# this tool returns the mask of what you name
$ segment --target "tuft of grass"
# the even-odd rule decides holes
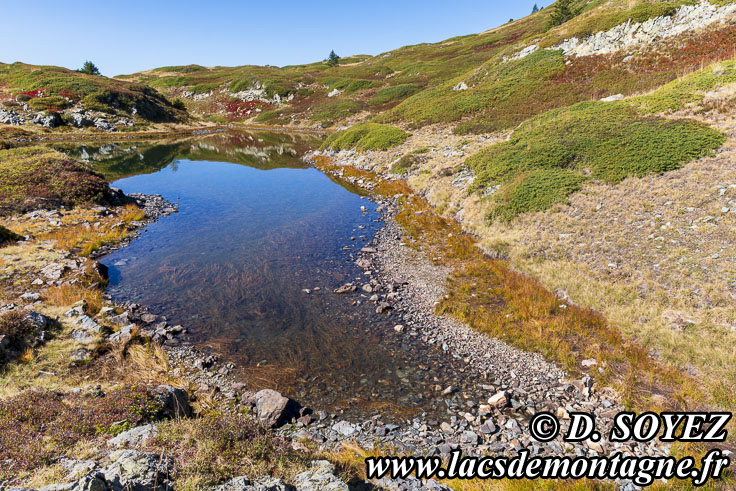
[[[103,302],[102,297],[102,291],[98,288],[94,288],[77,284],[65,284],[48,289],[44,294],[44,298],[50,305],[64,307],[72,305],[81,300],[86,301],[87,305],[86,309],[88,314],[94,315],[101,310]]]
[[[491,218],[509,220],[521,213],[546,209],[578,190],[583,181],[590,178],[599,179],[614,183],[630,176],[641,177],[651,173],[661,173],[678,168],[688,162],[710,154],[726,140],[723,134],[698,122],[663,119],[640,115],[635,108],[625,103],[590,102],[548,112],[523,124],[509,140],[491,146],[468,159],[467,164],[477,173],[476,188],[485,188],[490,185],[500,185],[502,190],[495,194],[498,204],[491,213]]]
[[[120,214],[100,220],[101,225],[94,229],[86,223],[71,227],[66,227],[44,234],[43,239],[54,240],[57,248],[62,248],[86,257],[97,251],[105,245],[113,244],[129,238],[131,234],[125,224],[145,219],[145,212],[133,204],[128,204]]]
[[[351,149],[355,149],[359,151],[372,150],[385,150],[397,146],[405,141],[410,135],[400,129],[393,126],[374,123],[362,123],[345,130],[339,131],[330,136],[322,145],[320,149],[331,149],[337,151]]]
[[[195,420],[174,421],[163,423],[158,426],[158,435],[147,442],[149,449],[164,453],[174,458],[178,484],[186,483],[188,487],[199,489],[220,484],[234,477],[244,475],[253,476],[270,475],[289,479],[308,466],[308,456],[294,450],[286,441],[263,428],[252,417],[241,414],[222,414],[214,412]]]

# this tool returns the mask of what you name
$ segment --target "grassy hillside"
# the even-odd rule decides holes
[[[0,150],[0,215],[22,212],[35,209],[62,205],[71,206],[82,203],[90,203],[102,201],[109,194],[109,188],[103,177],[86,169],[80,163],[52,150],[35,147],[7,150]]]
[[[145,85],[116,80],[101,76],[89,75],[60,67],[27,65],[23,63],[4,64],[0,62],[0,102],[11,108],[17,108],[26,103],[32,111],[61,111],[75,107],[115,115],[136,116],[146,121],[159,122],[174,121],[182,115],[165,96]]]
[[[505,61],[532,44],[547,49],[570,37],[582,38],[627,22],[642,22],[658,16],[672,16],[681,5],[696,3],[690,0],[659,1],[651,0],[576,1],[572,9],[577,15],[556,27],[550,23],[554,5],[521,19],[482,33],[400,48],[374,57],[363,55],[343,59],[334,68],[324,62],[284,67],[204,67],[193,65],[161,68],[120,78],[146,83],[174,97],[183,94],[200,97],[186,103],[202,116],[219,121],[251,118],[271,124],[302,124],[328,126],[375,118],[380,122],[390,122],[417,127],[435,123],[451,123],[458,133],[493,132],[512,128],[527,119],[549,110],[616,94],[632,95],[654,89],[702,65],[703,60],[714,61],[730,57],[736,47],[736,26],[725,25],[696,36],[680,36],[654,49],[566,59],[560,51],[542,49],[523,59]],[[264,98],[270,101],[251,111],[241,111],[238,92],[260,87]],[[274,95],[282,99],[273,104]],[[715,4],[729,3],[719,0]]]

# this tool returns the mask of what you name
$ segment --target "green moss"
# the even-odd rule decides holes
[[[581,182],[588,178],[602,179],[614,183],[630,176],[640,177],[652,173],[661,173],[678,168],[685,163],[709,154],[726,140],[723,134],[702,124],[690,121],[679,121],[642,116],[634,107],[624,103],[591,102],[578,104],[568,108],[551,111],[524,123],[509,140],[492,146],[469,158],[466,163],[476,172],[476,188],[485,188],[490,185],[499,185],[502,189],[494,195],[499,203],[491,216],[508,220],[522,212],[543,210],[577,190]]]
[[[362,123],[345,130],[339,131],[330,136],[324,143],[321,148],[322,150],[330,148],[337,151],[351,149],[355,149],[359,151],[370,150],[386,150],[396,146],[404,142],[410,135],[398,128],[392,126],[374,123]]]

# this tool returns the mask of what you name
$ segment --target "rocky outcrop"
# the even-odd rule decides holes
[[[46,128],[55,128],[63,124],[61,116],[56,112],[49,112],[47,113],[39,113],[34,116],[32,120],[33,123],[40,125]]]
[[[169,478],[173,472],[173,463],[167,457],[151,453],[145,453],[134,450],[121,450],[110,453],[110,464],[105,467],[101,467],[95,461],[79,461],[67,460],[62,463],[68,472],[65,482],[54,484],[42,488],[38,491],[168,491],[173,490]],[[36,491],[28,488],[10,488],[6,489],[0,484],[0,491]]]
[[[565,40],[559,44],[547,49],[554,50],[561,49],[566,56],[580,56],[603,55],[625,50],[632,50],[641,47],[649,48],[658,41],[681,34],[705,28],[724,21],[736,21],[736,4],[731,4],[719,6],[704,1],[696,5],[685,5],[681,7],[671,16],[666,15],[653,18],[643,22],[627,22],[616,26],[606,31],[600,31],[584,39],[579,39],[575,37]],[[504,58],[504,61],[517,60],[525,57],[539,49],[537,45],[530,45],[515,55],[509,58]]]
[[[0,123],[8,124],[13,125],[20,125],[24,124],[25,120],[14,111],[12,110],[7,111],[7,110],[0,109]]]
[[[690,31],[694,31],[728,19],[733,19],[736,15],[736,4],[731,4],[718,7],[705,1],[695,5],[685,5],[679,8],[674,15],[656,17],[641,23],[632,23],[630,20],[609,30],[596,33],[583,40],[572,38],[549,49],[562,49],[566,55],[583,56],[608,54],[618,51],[631,49],[640,46],[649,46],[656,41]]]

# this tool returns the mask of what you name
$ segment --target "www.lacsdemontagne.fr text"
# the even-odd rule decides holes
[[[693,485],[702,486],[710,479],[718,479],[731,462],[719,449],[710,450],[698,463],[694,457],[675,458],[671,456],[661,457],[638,457],[619,454],[599,457],[531,456],[529,450],[522,450],[514,457],[465,457],[460,450],[452,451],[445,467],[440,457],[370,457],[365,459],[368,479],[379,479],[388,476],[394,479],[405,479],[413,475],[420,479],[436,478],[441,479],[580,479],[612,480],[621,479],[629,480],[638,486],[647,486],[660,479],[691,480]]]

